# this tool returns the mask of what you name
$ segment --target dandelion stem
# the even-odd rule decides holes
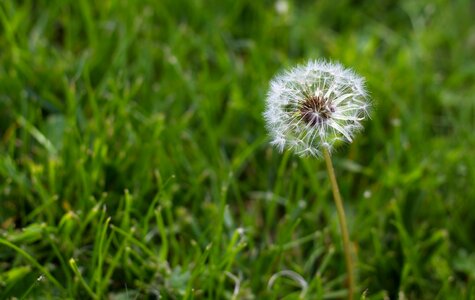
[[[331,183],[334,199],[336,205],[341,233],[342,234],[344,250],[346,265],[348,280],[348,299],[351,300],[353,299],[355,284],[353,274],[353,267],[351,251],[350,240],[346,222],[346,218],[343,205],[336,178],[330,154],[327,148],[323,146],[323,151],[329,177],[330,177]]]

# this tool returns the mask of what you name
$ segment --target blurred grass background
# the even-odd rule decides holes
[[[268,82],[281,69],[314,58],[336,59],[365,77],[376,108],[361,135],[333,155],[349,219],[350,231],[358,257],[359,294],[371,299],[475,299],[475,21],[475,2],[467,0],[403,1],[250,1],[90,1],[2,0],[0,10],[0,299],[156,299],[239,299],[339,299],[345,296],[345,269],[336,214],[323,162],[279,153],[268,145],[262,115]],[[304,291],[297,280],[279,272],[286,270],[299,274],[308,286]]]

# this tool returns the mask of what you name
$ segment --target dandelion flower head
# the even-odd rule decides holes
[[[264,117],[274,145],[281,151],[285,148],[290,149],[299,155],[306,156],[321,156],[322,146],[331,151],[336,141],[352,142],[354,135],[363,128],[361,123],[368,115],[370,104],[364,83],[364,79],[349,69],[345,69],[342,65],[321,60],[316,60],[296,67],[277,75],[271,82],[267,97]]]

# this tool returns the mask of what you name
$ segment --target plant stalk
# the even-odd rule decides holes
[[[332,162],[330,154],[327,148],[324,147],[323,152],[326,163],[327,171],[330,178],[334,200],[336,205],[340,228],[343,240],[344,251],[345,257],[348,280],[348,299],[352,300],[353,298],[355,287],[355,283],[353,273],[353,264],[352,260],[350,240],[348,230],[343,204],[340,192],[338,186]]]

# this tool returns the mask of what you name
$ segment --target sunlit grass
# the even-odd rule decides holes
[[[473,299],[475,292],[475,200],[475,134],[475,79],[473,5],[470,1],[368,1],[357,4],[350,1],[289,1],[287,10],[276,10],[274,1],[16,1],[0,1],[0,298],[142,299],[160,294],[163,299],[296,299],[303,295],[300,277],[306,281],[306,298],[341,298],[344,294],[345,267],[336,214],[323,162],[310,161],[273,151],[268,145],[262,113],[269,80],[279,69],[314,58],[324,57],[339,60],[365,77],[375,105],[372,117],[354,143],[340,149],[334,158],[353,242],[358,255],[358,289],[370,299],[396,298],[419,299]],[[299,274],[294,279],[280,274]]]

